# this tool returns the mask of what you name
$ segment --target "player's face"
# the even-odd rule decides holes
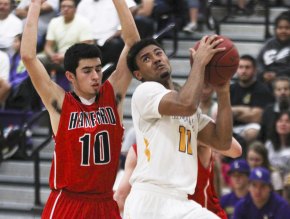
[[[237,73],[238,77],[241,82],[246,83],[251,82],[254,76],[255,76],[256,70],[251,62],[252,61],[246,60],[241,59],[239,63],[238,70],[237,68]]]
[[[259,181],[253,181],[250,183],[249,190],[249,191],[254,202],[255,203],[261,205],[266,203],[269,197],[271,189],[269,185]]]
[[[276,37],[281,41],[285,41],[283,42],[290,40],[290,23],[286,20],[280,20],[278,23],[278,24],[275,30],[276,34]]]
[[[233,172],[232,174],[231,172],[231,178],[232,186],[234,190],[237,189],[242,189],[248,186],[248,176],[244,173],[237,172]]]
[[[170,78],[171,71],[171,67],[169,63],[168,57],[166,55],[163,50],[155,45],[149,45],[141,50],[136,57],[136,61],[137,65],[139,68],[138,70],[134,71],[134,73],[138,80],[143,81],[154,81],[158,82],[162,84],[166,83]]]
[[[277,120],[276,125],[276,129],[278,134],[284,136],[286,136],[290,134],[290,119],[287,113],[285,113]]]
[[[76,93],[80,96],[84,98],[89,99],[93,98],[99,91],[102,84],[102,67],[100,58],[92,58],[88,59],[81,59],[78,66],[76,70],[76,75],[70,73],[70,77],[68,77],[72,84]]]
[[[249,150],[247,154],[247,161],[248,163],[251,168],[260,167],[262,165],[263,161],[263,157],[259,154],[257,153],[253,150]]]

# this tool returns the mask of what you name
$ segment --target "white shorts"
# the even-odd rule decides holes
[[[192,200],[188,200],[187,194],[183,194],[176,192],[172,192],[172,190],[168,189],[161,188],[157,186],[138,183],[134,183],[130,193],[127,198],[125,204],[124,210],[123,219],[219,219],[219,217]]]

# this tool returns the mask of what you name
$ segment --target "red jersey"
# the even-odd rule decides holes
[[[94,104],[88,105],[82,104],[79,100],[70,93],[66,92],[62,108],[58,131],[55,137],[55,148],[50,175],[50,188],[58,190],[63,189],[73,192],[86,193],[108,193],[112,192],[113,185],[117,174],[122,138],[124,130],[121,124],[117,110],[115,95],[112,86],[107,80],[102,86]]]
[[[221,208],[218,197],[217,197],[214,186],[214,173],[213,169],[214,165],[212,158],[211,159],[210,165],[207,169],[202,165],[199,159],[198,160],[198,178],[197,183],[194,194],[192,195],[188,195],[188,198],[195,201],[201,205],[214,213],[223,219],[227,219],[227,216],[223,209]]]

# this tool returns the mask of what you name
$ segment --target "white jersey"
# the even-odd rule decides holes
[[[147,183],[181,192],[185,194],[193,194],[196,185],[197,175],[197,133],[204,128],[213,119],[203,114],[199,110],[193,115],[188,117],[178,116],[161,116],[158,110],[159,103],[163,96],[172,91],[167,89],[159,83],[155,82],[145,82],[138,86],[135,91],[132,98],[132,114],[134,127],[136,132],[137,144],[137,155],[138,153],[137,165],[131,177],[130,182],[134,188],[134,183]]]

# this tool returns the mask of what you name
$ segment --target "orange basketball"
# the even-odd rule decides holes
[[[226,49],[225,51],[219,52],[214,55],[211,60],[206,67],[205,72],[205,82],[209,83],[213,85],[220,85],[224,84],[229,80],[231,79],[234,74],[235,74],[239,64],[239,54],[237,49],[232,41],[228,38],[224,36],[217,36],[216,40],[221,38],[225,40],[216,47],[220,48],[221,47],[225,47]],[[200,41],[199,41],[195,44],[194,49],[196,50],[199,46]],[[191,65],[192,63],[192,57],[191,59]]]

